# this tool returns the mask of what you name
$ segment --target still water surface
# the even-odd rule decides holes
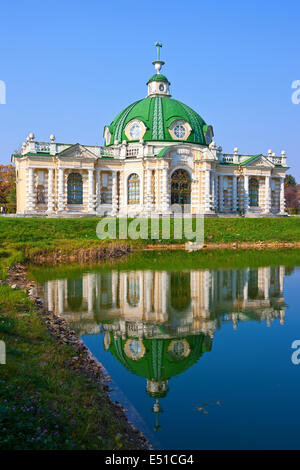
[[[65,317],[87,346],[105,367],[113,381],[114,391],[111,396],[125,405],[130,418],[147,436],[156,449],[221,449],[300,448],[300,366],[292,363],[292,343],[300,337],[299,295],[300,291],[300,268],[288,268],[280,262],[280,255],[273,266],[241,267],[237,269],[186,269],[184,260],[181,268],[155,269],[155,261],[151,268],[135,270],[121,264],[105,269],[60,276],[42,283],[40,289],[46,300],[48,308]]]

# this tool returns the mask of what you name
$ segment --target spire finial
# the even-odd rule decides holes
[[[158,42],[157,43],[156,41],[155,46],[157,49],[157,61],[160,61],[160,50],[162,47],[162,43]]]
[[[157,49],[157,60],[154,61],[153,64],[155,67],[157,73],[158,75],[161,69],[162,65],[164,65],[164,62],[160,60],[160,50],[162,47],[162,43],[156,41],[155,46]]]

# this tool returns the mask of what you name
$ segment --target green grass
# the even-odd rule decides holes
[[[97,223],[102,219],[93,218],[59,219],[26,218],[2,218],[0,221],[0,243],[20,243],[47,249],[59,246],[65,239],[70,243],[75,242],[82,243],[82,247],[87,242],[104,243],[97,239],[96,230]],[[228,219],[224,218],[214,219],[205,219],[205,241],[216,243],[227,242],[270,241],[276,242],[281,241],[300,241],[300,218],[296,217],[287,217],[285,218],[240,218]],[[173,243],[182,243],[187,240],[176,240],[172,235],[172,230],[173,222],[171,219],[171,239],[165,240],[162,239],[158,240],[149,238],[145,240],[130,241],[135,244],[159,243],[160,240]]]
[[[7,354],[6,365],[0,365],[0,449],[114,449],[131,447],[121,439],[119,433],[122,426],[112,414],[102,391],[89,380],[70,369],[69,363],[76,354],[72,347],[58,344],[42,324],[33,304],[22,290],[12,289],[6,285],[0,285],[0,340],[5,341]]]

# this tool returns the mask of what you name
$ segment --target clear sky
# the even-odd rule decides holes
[[[22,144],[29,132],[34,132],[37,139],[48,141],[51,133],[55,134],[58,142],[98,145],[103,144],[103,130],[125,106],[146,95],[146,81],[154,73],[155,41],[163,42],[162,58],[166,63],[163,69],[171,83],[172,96],[194,108],[208,124],[213,124],[217,144],[222,146],[225,152],[232,152],[236,145],[242,153],[266,153],[269,148],[279,154],[282,149],[286,150],[291,172],[300,180],[299,132],[300,128],[300,106],[292,103],[292,82],[300,79],[299,51],[300,37],[300,0],[163,0],[156,2],[147,1],[55,0],[2,0],[1,5],[0,42],[0,79],[6,83],[6,105],[0,104],[0,162],[9,162],[11,153]]]

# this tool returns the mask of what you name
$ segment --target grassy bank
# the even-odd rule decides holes
[[[0,218],[0,278],[5,278],[5,266],[13,264],[18,261],[32,261],[36,262],[36,258],[41,255],[46,256],[54,252],[59,261],[60,256],[75,254],[77,258],[70,258],[70,261],[76,261],[81,251],[94,250],[90,257],[95,256],[96,250],[105,249],[112,243],[115,247],[119,244],[127,245],[133,248],[145,248],[150,245],[155,246],[181,245],[187,241],[185,238],[177,239],[173,237],[173,223],[171,219],[171,236],[167,239],[163,239],[160,226],[159,238],[115,240],[98,240],[96,233],[96,226],[100,219],[94,218],[60,219],[26,218]],[[247,218],[225,219],[205,219],[204,232],[206,245],[213,247],[218,244],[251,243],[261,242],[270,243],[300,243],[300,218],[265,218],[253,219]]]
[[[98,240],[96,233],[96,226],[100,219],[94,218],[60,219],[26,218],[0,218],[0,243],[16,243],[29,244],[46,248],[60,245],[62,240],[67,240],[71,242],[79,241],[82,245],[85,241],[102,243]],[[228,218],[211,218],[205,219],[205,242],[220,243],[226,242],[230,243],[235,242],[268,241],[300,241],[300,218],[296,217],[290,217],[288,218]],[[175,239],[173,235],[173,222],[171,219],[171,237],[165,240],[162,238],[161,229],[158,240],[150,237],[144,240],[140,239],[132,242],[141,244],[167,242],[172,243],[184,243],[185,239]]]
[[[70,367],[77,353],[69,345],[59,344],[43,325],[34,305],[22,290],[12,288],[7,285],[0,285],[0,339],[6,343],[6,365],[0,365],[0,449],[108,449],[131,448],[136,446],[124,438],[124,427],[111,410],[107,397],[103,391],[87,378],[79,374]]]
[[[19,263],[31,259],[38,250],[52,250],[43,240],[31,244],[27,238],[25,243],[13,242],[13,237],[6,232],[9,228],[1,219],[0,230],[5,242],[0,241],[0,340],[6,344],[6,364],[0,364],[0,449],[124,449],[139,448],[141,442],[124,420],[123,413],[111,404],[101,386],[78,370],[78,361],[73,368],[73,361],[79,356],[79,362],[85,360],[72,344],[64,344],[44,326],[42,317],[33,301],[28,298],[27,289],[12,288],[8,281],[9,268]],[[65,250],[77,250],[86,245],[81,240],[74,240],[69,243],[65,240]],[[22,238],[20,230],[18,241]]]

